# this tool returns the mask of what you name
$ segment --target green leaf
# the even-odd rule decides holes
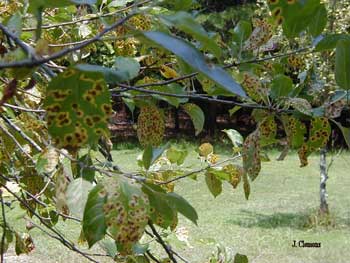
[[[186,10],[190,9],[193,3],[193,0],[165,0],[164,3],[165,5],[170,7],[171,10]]]
[[[84,209],[87,201],[89,192],[93,187],[92,183],[88,181],[87,181],[80,177],[81,178],[78,178],[73,181],[68,185],[66,193],[67,203],[70,213],[74,216],[78,218],[83,218],[84,213]]]
[[[197,225],[198,215],[195,209],[181,196],[173,192],[172,193],[168,193],[166,197],[169,202],[170,206],[171,206],[187,218]]]
[[[99,244],[104,251],[106,251],[106,252],[111,258],[115,258],[118,252],[116,244],[114,240],[106,239],[104,239],[100,241]]]
[[[233,129],[224,129],[223,132],[227,134],[227,135],[231,141],[234,147],[241,147],[243,144],[243,137],[237,130]]]
[[[198,106],[192,103],[188,103],[184,105],[183,106],[183,107],[185,111],[190,117],[193,123],[195,130],[195,135],[197,136],[203,129],[205,118],[204,114],[201,108]]]
[[[335,73],[335,75],[336,81],[340,88],[344,89],[345,90],[350,90],[350,39],[348,40],[341,40],[337,43],[336,52]]]
[[[273,99],[276,99],[280,97],[286,97],[293,89],[293,84],[292,80],[288,77],[284,75],[279,74],[272,80],[271,85],[271,89],[270,94]]]
[[[103,186],[98,184],[90,192],[86,204],[84,211],[83,222],[83,229],[84,235],[87,241],[90,248],[98,241],[102,239],[105,235],[107,227],[105,222],[105,218],[104,211],[103,207],[107,199],[106,197],[105,190]]]
[[[209,190],[215,198],[216,197],[222,192],[222,181],[219,179],[218,179],[216,175],[210,171],[207,171],[205,175],[205,179],[207,186]]]
[[[233,34],[233,40],[240,46],[242,46],[245,40],[247,40],[250,35],[251,35],[252,31],[251,23],[241,20],[241,22],[240,20],[236,26],[235,26]]]
[[[313,15],[308,28],[310,33],[313,37],[320,35],[326,26],[327,22],[327,12],[326,8],[324,4],[322,4],[318,6]]]
[[[249,180],[247,174],[243,174],[243,188],[246,200],[248,200],[250,195],[250,185]]]
[[[6,24],[8,30],[18,37],[21,35],[22,31],[22,15],[18,12],[16,12],[10,17]]]
[[[114,64],[113,68],[116,68],[119,74],[126,76],[127,79],[125,80],[130,80],[138,76],[140,69],[140,65],[138,61],[137,60],[133,58],[123,57],[117,57]]]
[[[154,210],[151,214],[151,218],[153,222],[157,224],[166,229],[173,224],[174,218],[176,218],[176,212],[172,206],[168,202],[165,190],[160,187],[160,186],[147,183],[144,183],[142,189],[144,193],[146,193],[150,201],[151,211]]]
[[[315,51],[323,51],[332,49],[336,48],[338,41],[343,39],[346,40],[350,40],[350,35],[348,34],[330,34],[332,35],[327,35],[322,38],[316,45],[315,47]]]
[[[191,66],[194,69],[199,71],[231,93],[238,95],[242,97],[246,97],[245,93],[241,86],[234,80],[232,78],[226,71],[219,67],[214,65],[208,65],[205,60],[202,54],[185,41],[179,38],[171,36],[167,34],[161,32],[153,31],[149,31],[143,33],[145,37],[157,43],[178,56]]]
[[[237,253],[234,258],[234,262],[232,263],[248,263],[248,257],[245,255],[244,255]]]
[[[44,105],[47,112],[47,120],[49,133],[53,139],[54,143],[57,147],[61,147],[73,152],[86,145],[88,145],[95,148],[101,135],[108,136],[109,132],[107,125],[112,109],[109,90],[107,88],[103,77],[100,73],[80,71],[70,68],[52,79],[47,88],[46,95],[46,99]]]
[[[166,156],[168,160],[172,163],[177,163],[177,165],[182,165],[188,153],[188,151],[186,150],[178,150],[172,147],[166,151]]]
[[[215,42],[208,34],[205,30],[190,14],[186,12],[181,11],[174,14],[165,16],[161,16],[162,19],[181,30],[188,34],[192,36],[202,44],[204,49],[209,51],[213,53],[217,58],[221,57],[222,52],[219,46]]]
[[[94,72],[99,73],[103,75],[106,82],[110,84],[113,84],[122,82],[126,81],[130,79],[130,76],[128,71],[120,70],[113,68],[108,68],[103,66],[87,64],[79,64],[75,66],[75,68],[81,71],[90,72]]]
[[[156,86],[151,88],[152,90],[161,92],[174,94],[179,95],[187,95],[187,93],[183,87],[175,83],[171,83],[171,84],[164,86]],[[185,103],[188,101],[188,98],[181,98],[170,96],[166,96],[154,94],[152,94],[152,97],[162,100],[166,101],[167,102],[171,105],[177,108],[180,104]]]
[[[144,151],[142,158],[143,164],[146,170],[148,170],[151,165],[161,156],[164,151],[168,148],[169,144],[168,143],[162,147],[156,148],[155,148],[150,145],[147,146]]]

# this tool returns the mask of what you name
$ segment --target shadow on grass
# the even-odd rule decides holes
[[[280,212],[272,214],[265,214],[254,212],[248,210],[242,209],[239,215],[236,219],[230,219],[225,222],[229,224],[234,224],[246,228],[254,228],[256,227],[269,229],[272,228],[281,228],[286,227],[299,230],[311,228],[310,223],[310,218],[311,212],[282,213]],[[343,226],[350,227],[350,220],[343,218],[336,218],[337,226]]]

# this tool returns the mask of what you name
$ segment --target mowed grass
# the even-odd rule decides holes
[[[297,154],[291,154],[282,162],[275,161],[277,153],[270,153],[271,161],[263,163],[261,174],[251,185],[251,194],[249,200],[245,200],[241,184],[235,191],[229,184],[224,184],[223,193],[216,198],[211,195],[206,186],[203,176],[199,176],[197,181],[187,178],[176,184],[175,191],[185,197],[196,209],[199,215],[198,227],[186,219],[180,216],[179,226],[188,233],[188,244],[177,244],[174,248],[190,262],[206,263],[218,243],[232,251],[248,255],[249,262],[264,263],[293,263],[350,263],[350,153],[344,153],[334,157],[334,161],[329,171],[328,189],[330,210],[336,226],[330,227],[305,227],[310,215],[315,213],[319,205],[319,158],[317,154],[310,157],[310,165],[300,169]],[[71,252],[54,240],[50,240],[38,230],[34,228],[31,232],[36,243],[36,250],[29,256],[16,259],[10,255],[9,262],[87,262],[78,255]],[[124,148],[113,152],[115,162],[123,169],[127,171],[133,171],[137,170],[136,158],[140,153],[139,148],[129,149]],[[62,222],[57,225],[72,241],[77,241],[80,231],[76,229],[77,224],[70,222]],[[200,162],[197,158],[193,145],[189,145],[190,153],[184,165],[188,169],[200,167]],[[321,248],[292,248],[293,240],[309,242],[321,242]],[[229,152],[223,149],[221,159],[228,157]],[[108,259],[96,258],[102,262],[109,262]]]

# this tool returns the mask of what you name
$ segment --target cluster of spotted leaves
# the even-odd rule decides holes
[[[165,123],[163,115],[156,106],[152,105],[142,106],[140,113],[138,117],[137,128],[137,134],[140,144],[144,146],[149,146],[147,145],[155,146],[159,146],[163,139],[165,128]]]
[[[107,125],[112,109],[110,102],[110,95],[103,78],[99,73],[79,71],[71,68],[53,79],[49,84],[47,90],[45,105],[47,113],[47,119],[48,129],[55,145],[71,151],[75,151],[79,148],[85,145],[95,146],[99,138],[103,135],[108,135],[108,130]]]
[[[259,48],[259,47],[268,42],[268,40],[272,37],[273,29],[273,25],[271,24],[266,20],[260,19],[256,19],[253,23],[254,27],[255,27],[252,33],[249,38],[245,41],[243,48],[243,50],[255,50]]]
[[[117,244],[119,252],[123,255],[132,254],[132,247],[142,236],[149,219],[149,211],[150,209],[148,197],[142,191],[140,185],[131,180],[120,178],[109,178],[104,185],[105,190],[107,194],[107,199],[103,207],[106,222],[109,232]]]
[[[262,97],[266,97],[268,92],[268,89],[264,88],[261,82],[257,76],[253,74],[248,72],[244,72],[243,75],[243,79],[242,83],[241,83],[245,91],[246,91],[250,98],[257,102],[261,102],[262,101]]]
[[[125,24],[125,26],[121,26],[116,28],[116,34],[118,38],[115,42],[116,52],[121,56],[134,56],[137,52],[137,46],[139,42],[136,38],[132,37],[127,37],[127,34],[131,33],[131,29],[129,29]],[[144,15],[138,14],[140,15],[136,15],[129,19],[128,24],[129,25],[139,30],[145,31],[150,29],[152,24],[151,23],[150,17]]]

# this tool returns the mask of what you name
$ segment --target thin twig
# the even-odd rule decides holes
[[[156,229],[152,223],[153,222],[149,222],[148,224],[152,231],[152,232],[156,238],[157,242],[163,247],[169,258],[173,263],[177,263],[177,261],[174,256],[174,254],[172,250],[165,242],[159,234]]]
[[[7,225],[6,219],[5,206],[4,208],[3,193],[1,189],[0,190],[0,196],[2,212],[3,231],[1,241],[0,253],[0,257],[1,261],[0,262],[3,263],[4,261],[4,255],[5,241]]]
[[[19,196],[6,186],[7,185],[2,184],[2,188],[3,187],[13,196],[22,204],[36,217],[37,217],[42,224],[56,235],[57,239],[65,246],[71,250],[76,252],[91,261],[96,263],[100,263],[99,262],[87,255],[82,251],[76,247],[73,243],[68,240],[57,230],[53,228],[41,218],[41,216],[36,213],[26,201],[22,200]],[[1,173],[0,176],[1,177],[5,179],[6,179]]]
[[[0,115],[0,116],[11,128],[15,130],[27,141],[38,151],[41,152],[42,150],[42,148],[32,139],[27,135],[15,124],[9,120],[9,119],[2,115]]]
[[[37,109],[32,109],[19,106],[6,103],[4,103],[3,106],[14,109],[26,112],[32,112],[41,113],[45,113],[45,110]]]
[[[239,154],[235,156],[224,160],[215,164],[211,165],[209,164],[206,166],[202,168],[195,170],[194,170],[183,175],[178,177],[176,177],[167,181],[158,183],[160,185],[168,184],[181,179],[191,176],[194,174],[202,172],[210,168],[216,167],[220,165],[229,161],[232,161],[241,157],[241,155]]]
[[[139,3],[134,3],[134,4],[118,10],[116,11],[100,15],[87,18],[77,19],[77,20],[60,23],[56,24],[48,25],[44,25],[40,28],[43,29],[49,29],[66,26],[73,25],[84,22],[90,22],[104,17],[113,16],[119,13],[121,13],[133,8],[139,6],[143,5],[149,2],[151,2],[151,0],[147,0]],[[23,28],[22,31],[33,31],[37,29],[36,27],[33,27],[29,28]]]
[[[31,67],[37,66],[62,57],[68,54],[81,49],[91,44],[100,40],[102,36],[114,29],[120,26],[137,13],[132,13],[128,15],[109,26],[104,29],[99,33],[92,38],[78,45],[64,49],[44,58],[40,58],[26,59],[21,61],[17,61],[9,63],[0,64],[0,69],[5,68]],[[6,35],[11,33],[7,28],[0,23],[0,28]]]

